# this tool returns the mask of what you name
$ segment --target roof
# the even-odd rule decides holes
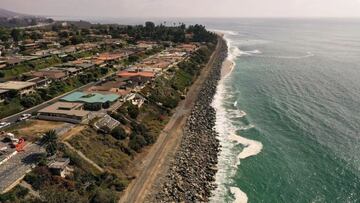
[[[31,73],[31,75],[39,77],[47,77],[53,79],[60,79],[67,76],[67,72],[66,74],[65,70],[55,69],[47,68],[49,69],[45,69],[34,72]]]
[[[104,53],[100,54],[97,58],[99,60],[106,61],[119,59],[119,58],[123,57],[123,54],[115,53]]]
[[[147,77],[151,78],[155,77],[155,73],[154,72],[144,71],[122,71],[118,73],[118,76],[121,77],[137,77],[135,76]]]
[[[0,89],[11,90],[19,90],[33,86],[34,86],[37,84],[33,82],[14,81],[7,81],[9,82],[0,83]]]
[[[68,158],[63,158],[65,159],[61,159],[57,160],[54,162],[50,164],[49,163],[49,168],[54,169],[62,169],[62,170],[70,163],[70,159]]]
[[[108,94],[90,93],[78,92],[74,92],[60,99],[63,101],[72,102],[95,103],[99,103],[112,102],[116,101],[119,97],[118,95],[114,94]]]
[[[4,90],[0,89],[0,94],[2,94],[8,92],[10,90]]]
[[[50,113],[67,115],[74,116],[82,117],[86,116],[91,112],[82,110],[81,109],[83,105],[82,103],[77,103],[61,102],[57,102],[40,110],[39,113]]]

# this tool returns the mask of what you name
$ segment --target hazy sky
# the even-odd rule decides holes
[[[11,10],[31,14],[57,16],[66,16],[127,17],[360,17],[360,0],[0,0],[0,7]]]

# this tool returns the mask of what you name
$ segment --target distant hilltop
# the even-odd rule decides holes
[[[0,8],[0,26],[7,27],[18,27],[35,26],[41,24],[51,23],[54,21],[53,20],[49,18],[36,16],[25,14],[23,14],[15,12]]]
[[[0,8],[0,18],[11,18],[28,17],[31,15],[22,14],[11,11],[4,9]]]

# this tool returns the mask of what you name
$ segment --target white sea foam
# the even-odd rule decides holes
[[[230,133],[229,137],[228,138],[229,140],[237,142],[239,144],[240,144],[245,147],[244,148],[241,152],[239,155],[238,153],[236,165],[237,167],[240,163],[240,159],[245,159],[249,157],[254,156],[260,153],[263,147],[262,143],[258,142],[259,141],[252,140],[239,136],[234,133]]]
[[[231,79],[228,77],[224,77],[220,80],[212,105],[216,111],[216,123],[214,128],[219,134],[219,138],[222,148],[219,156],[218,169],[216,176],[216,181],[218,186],[210,202],[224,202],[224,199],[229,190],[235,197],[234,203],[245,203],[249,200],[247,196],[240,188],[234,187],[228,187],[229,184],[233,185],[232,180],[236,172],[241,160],[255,155],[261,152],[262,146],[260,142],[252,140],[236,135],[236,131],[242,129],[234,126],[230,119],[235,116],[240,117],[246,116],[246,112],[239,110],[234,110],[232,114],[227,111],[223,105],[230,94],[229,93],[226,84]],[[242,52],[239,48],[231,46],[231,40],[225,36],[229,47],[229,53],[228,60],[232,60],[235,66],[236,57],[240,56]],[[237,149],[234,147],[240,144],[243,146],[243,150],[236,153]],[[257,54],[259,51],[254,50],[252,54]],[[237,101],[232,105],[237,106]],[[246,127],[256,127],[250,125]]]
[[[237,35],[238,33],[234,31],[228,30],[214,29],[210,29],[210,31],[218,33],[221,33],[225,35]]]
[[[255,125],[251,124],[250,125],[244,126],[239,128],[239,130],[244,131],[254,128],[255,128]]]
[[[248,202],[248,198],[247,194],[240,190],[239,188],[235,187],[230,187],[230,191],[234,196],[235,198],[234,203],[246,203]]]
[[[233,110],[229,112],[229,116],[232,118],[241,118],[246,116],[247,115],[245,111],[239,110]]]
[[[300,59],[307,58],[315,56],[316,55],[311,52],[307,52],[305,55],[295,56],[273,56],[261,55],[256,57],[271,58],[287,59]]]

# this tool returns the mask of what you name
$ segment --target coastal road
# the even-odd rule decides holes
[[[105,76],[99,79],[99,81],[89,83],[85,85],[75,89],[69,92],[65,93],[50,100],[40,104],[36,106],[25,110],[21,112],[17,113],[5,118],[1,119],[0,118],[1,122],[9,122],[12,124],[13,124],[20,118],[22,114],[31,114],[35,113],[40,110],[60,100],[60,98],[77,91],[82,91],[87,89],[92,86],[100,84],[102,80],[112,76],[116,73],[112,73],[110,74]]]
[[[0,193],[6,192],[7,191],[13,187],[17,182],[18,184],[17,180],[21,180],[24,175],[29,171],[30,171],[33,164],[36,163],[36,154],[38,154],[44,152],[44,151],[40,146],[36,144],[30,143],[25,147],[23,152],[18,153],[3,164],[0,167]]]
[[[217,46],[207,65],[203,69],[200,75],[195,82],[190,88],[185,99],[179,104],[175,111],[175,112],[162,132],[159,136],[156,143],[152,147],[139,170],[140,172],[127,188],[118,203],[136,203],[145,202],[145,198],[151,191],[152,187],[156,181],[156,180],[162,173],[166,172],[166,165],[175,153],[180,144],[183,133],[182,131],[186,123],[186,121],[193,107],[198,95],[212,68],[215,61],[216,56],[220,54],[220,48],[223,42],[222,40],[218,40]]]
[[[84,90],[97,83],[100,83],[98,82],[93,82],[73,90],[70,92],[65,93],[50,100],[40,104],[34,107],[30,108],[18,113],[5,118],[1,119],[1,121],[6,122],[14,123],[20,118],[22,114],[31,114],[35,113],[40,110],[60,100],[60,98],[61,98],[67,95],[76,91],[79,91]]]
[[[24,147],[24,151],[19,152],[13,156],[7,161],[0,166],[0,194],[8,191],[20,182],[27,172],[31,171],[33,165],[37,163],[37,155],[45,152],[45,149],[40,145],[36,143],[29,143]],[[64,134],[75,126],[72,124],[68,124],[64,126],[56,129],[55,130],[59,136]]]

